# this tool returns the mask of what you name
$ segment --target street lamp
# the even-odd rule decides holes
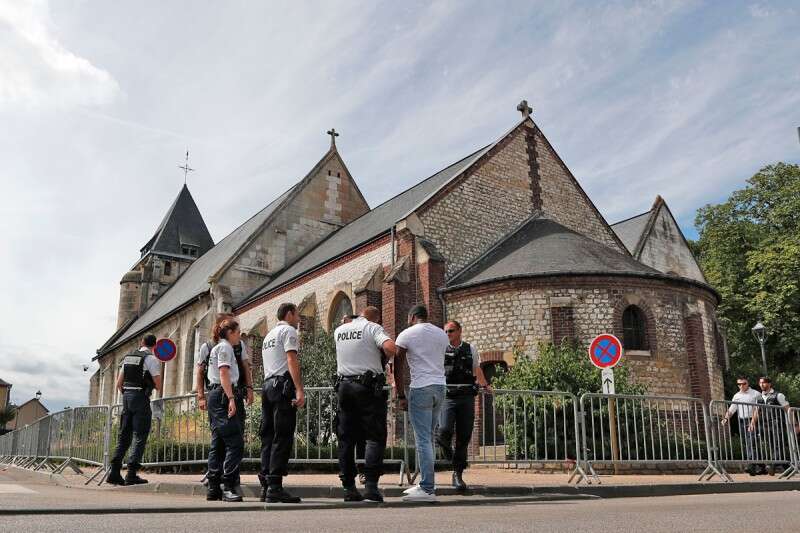
[[[767,374],[767,367],[765,351],[765,344],[767,337],[767,329],[759,320],[755,326],[751,330],[755,339],[759,342],[761,350],[762,362],[762,366],[765,377]]]

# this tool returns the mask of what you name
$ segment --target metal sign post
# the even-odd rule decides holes
[[[600,334],[593,339],[589,346],[589,358],[593,365],[601,370],[601,389],[605,395],[615,396],[615,387],[613,367],[618,364],[624,354],[622,344],[617,337],[611,334]],[[616,411],[616,400],[612,397],[608,397],[609,421],[609,431],[611,439],[611,450],[614,473],[618,474],[620,455],[618,436],[618,423]]]

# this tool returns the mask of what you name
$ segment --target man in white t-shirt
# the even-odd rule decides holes
[[[401,332],[395,342],[397,349],[396,357],[400,359],[395,366],[395,373],[403,373],[403,359],[407,360],[410,376],[410,383],[407,404],[414,433],[420,468],[421,478],[419,485],[409,489],[403,499],[405,501],[435,501],[434,462],[435,458],[433,437],[439,418],[445,394],[446,382],[444,363],[446,350],[449,343],[448,337],[442,329],[428,322],[428,312],[424,306],[418,305],[409,312],[408,319],[410,327]],[[402,386],[402,377],[396,377],[398,388]],[[402,401],[406,399],[398,391],[398,398]]]
[[[726,425],[731,416],[736,412],[739,426],[739,438],[744,442],[745,458],[751,461],[754,457],[754,443],[755,433],[750,427],[751,419],[753,415],[754,407],[746,404],[756,404],[761,396],[757,391],[749,387],[749,382],[747,377],[743,376],[738,376],[737,381],[738,391],[733,395],[731,403],[722,420],[722,424]],[[747,466],[746,470],[751,476],[755,476],[757,473],[754,465],[751,464]]]

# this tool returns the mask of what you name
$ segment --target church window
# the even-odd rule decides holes
[[[339,292],[332,302],[331,312],[329,316],[331,317],[329,325],[329,331],[332,331],[341,324],[343,316],[353,314],[353,307],[350,299],[346,294]]]
[[[623,342],[625,350],[647,350],[648,346],[646,334],[646,318],[642,309],[634,305],[630,305],[624,310],[622,318],[623,324]]]
[[[170,276],[171,274],[171,262],[169,261],[165,261],[164,266],[164,275],[166,276]]]
[[[197,255],[197,248],[193,246],[183,245],[182,248],[182,253],[183,255],[187,255],[192,257],[196,257]]]

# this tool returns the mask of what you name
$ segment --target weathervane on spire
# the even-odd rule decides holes
[[[189,159],[189,152],[187,148],[185,159],[185,161],[184,165],[178,165],[178,168],[182,169],[184,172],[184,185],[186,185],[188,173],[189,172],[194,170],[193,168],[189,167],[188,163]]]
[[[516,109],[522,113],[523,118],[528,118],[531,114],[533,110],[528,104],[527,100],[522,100],[519,104]]]
[[[326,133],[331,136],[331,148],[334,149],[336,148],[335,139],[335,138],[339,136],[339,135],[338,131],[337,133],[334,128],[329,129]]]

